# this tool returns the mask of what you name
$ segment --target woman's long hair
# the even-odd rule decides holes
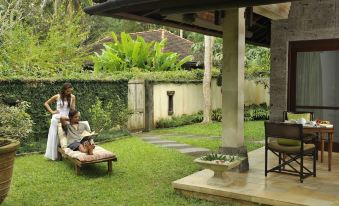
[[[67,89],[72,88],[74,87],[70,84],[72,83],[64,83],[64,84],[60,92],[60,96],[63,106],[64,104],[64,99],[66,99],[68,103],[68,107],[70,107],[71,101],[71,94],[67,95],[65,93]]]

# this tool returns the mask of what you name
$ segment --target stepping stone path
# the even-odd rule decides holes
[[[161,134],[158,136],[164,137],[169,136],[171,137],[178,136],[186,138],[206,138],[206,135],[189,134],[183,134],[175,133],[171,133],[169,134]],[[213,139],[221,139],[221,137],[219,136],[208,136],[208,138]],[[147,135],[149,135],[148,133]]]
[[[153,135],[145,133],[141,133],[136,135],[146,142],[162,147],[166,148],[175,149],[181,153],[190,155],[198,157],[198,156],[202,156],[210,152],[210,150],[206,148],[195,147],[187,144],[178,143],[178,142],[170,140],[166,140],[160,137],[167,136],[171,136],[167,134],[165,135]],[[170,135],[173,136],[175,135]]]

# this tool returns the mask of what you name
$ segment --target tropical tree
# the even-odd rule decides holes
[[[51,8],[52,6],[54,14],[57,14],[58,10],[63,6],[65,7],[68,14],[72,15],[77,12],[81,10],[83,7],[91,5],[92,1],[90,0],[42,0],[41,3],[40,8],[41,6],[41,10],[45,10]]]
[[[264,85],[265,88],[269,87],[270,67],[270,51],[268,48],[255,46],[251,45],[246,45],[246,49],[245,52],[246,56],[245,61],[245,78],[247,79],[254,80],[256,83]]]
[[[6,1],[2,0],[1,2],[0,0],[0,39],[1,37],[5,31],[8,31],[12,29],[24,18],[22,14],[22,12],[21,1],[17,0],[13,1]]]
[[[187,36],[187,40],[188,39],[193,42],[192,48],[191,49],[194,54],[200,59],[203,59],[204,57],[198,55],[203,54],[204,54],[205,44],[204,45],[205,37],[205,36],[199,33],[190,32]],[[213,49],[212,62],[214,67],[221,68],[222,64],[222,59],[223,55],[222,50],[223,46],[223,42],[221,38],[214,38],[214,41],[212,49]]]
[[[203,123],[207,123],[211,122],[211,79],[212,75],[211,71],[212,67],[213,46],[214,42],[214,37],[205,35],[204,40],[205,38],[205,42],[204,63],[204,68],[203,89],[204,102],[203,119]]]
[[[74,16],[67,15],[60,9],[60,14],[53,17],[46,14],[45,18],[41,18],[40,9],[35,7],[35,3],[39,2],[39,0],[33,1],[32,5],[28,0],[16,0],[12,1],[3,1],[1,5],[5,8],[0,13],[1,26],[0,37],[0,76],[28,76],[43,77],[57,75],[64,75],[71,72],[80,72],[82,69],[82,65],[87,55],[84,48],[83,43],[87,37],[87,27],[82,24],[85,18],[84,13],[80,12]]]
[[[245,52],[245,78],[249,80],[254,80],[256,83],[264,85],[265,87],[269,87],[270,63],[270,51],[268,48],[247,44],[246,43]],[[213,49],[213,65],[221,69],[223,55],[222,52],[222,46],[223,46],[221,38],[215,38]],[[192,51],[196,54],[203,53],[204,45],[204,39],[202,34],[194,33],[193,32],[188,35],[188,39],[194,42],[192,47]]]

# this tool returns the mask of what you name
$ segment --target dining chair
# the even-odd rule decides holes
[[[283,114],[283,121],[288,120],[297,120],[301,118],[303,118],[307,121],[314,121],[314,113],[309,111],[284,111]],[[304,141],[308,143],[310,142],[316,145],[316,148],[318,148],[317,146],[319,145],[318,140],[318,134],[310,133],[304,133]],[[318,156],[317,154],[317,158],[318,160]]]
[[[304,179],[312,175],[316,178],[316,146],[312,143],[305,143],[304,138],[303,132],[303,128],[301,124],[288,124],[280,122],[271,122],[265,121],[265,177],[270,172],[274,172],[299,176],[300,181],[302,184]],[[278,165],[268,169],[268,155],[269,151],[278,157]],[[299,144],[294,146],[290,145],[286,145],[278,141],[279,138],[290,139],[299,142]],[[312,170],[305,167],[304,160],[304,156],[311,156],[313,161],[313,168]]]
[[[314,119],[314,114],[313,112],[305,111],[284,111],[283,114],[283,121],[288,120],[293,120],[291,119],[296,120],[302,118],[303,118],[307,121],[313,121]]]

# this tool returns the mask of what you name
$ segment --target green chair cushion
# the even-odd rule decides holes
[[[289,112],[287,112],[287,120],[297,120],[303,118],[307,121],[311,121],[311,114],[309,113],[302,113],[298,114]]]
[[[277,138],[277,142],[279,145],[288,146],[300,146],[301,144],[302,143],[298,140],[289,139],[285,138]]]
[[[280,152],[289,154],[298,153],[300,152],[300,146],[284,146],[279,144],[275,141],[271,141],[273,142],[268,143],[268,148],[272,149],[271,150]],[[314,150],[315,149],[315,145],[313,144],[304,144],[304,152],[308,151],[310,152]]]

